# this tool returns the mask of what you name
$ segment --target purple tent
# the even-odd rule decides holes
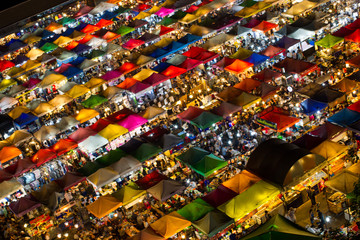
[[[93,49],[88,45],[79,43],[76,47],[72,49],[72,51],[79,55],[80,54],[81,54],[90,50],[91,49]]]
[[[300,40],[287,37],[288,36],[285,36],[282,38],[277,42],[276,42],[274,46],[282,48],[287,49],[300,42]]]
[[[143,81],[141,82],[149,84],[152,86],[155,86],[169,79],[167,76],[157,73],[153,73],[152,75],[147,78]]]
[[[120,72],[115,70],[111,70],[113,71],[110,71],[106,73],[102,76],[100,77],[103,79],[107,81],[110,81],[118,78],[123,74]]]
[[[219,185],[219,187],[208,194],[206,196],[202,197],[202,199],[214,207],[218,207],[219,206],[238,195],[237,193],[222,185]]]
[[[26,195],[26,196],[19,199],[18,200],[18,201],[10,203],[9,207],[14,214],[18,217],[20,217],[33,210],[41,206],[41,203],[36,200],[32,195]]]
[[[129,130],[129,132],[139,127],[148,122],[148,120],[136,114],[133,114],[126,117],[126,118],[116,123],[118,124]]]
[[[159,39],[159,35],[152,34],[148,32],[145,33],[140,37],[137,39],[145,42],[145,43],[153,41],[157,39],[158,37]]]
[[[17,177],[33,168],[37,167],[36,166],[36,164],[32,162],[29,158],[22,158],[24,159],[19,159],[16,163],[11,165],[3,170],[11,174],[15,177]]]
[[[144,20],[137,19],[133,21],[128,24],[128,26],[137,29],[135,28],[139,28],[148,24],[148,22]]]

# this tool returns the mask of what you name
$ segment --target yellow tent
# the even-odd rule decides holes
[[[43,38],[39,37],[41,36],[32,35],[28,36],[25,40],[24,38],[24,42],[28,44],[32,44],[38,42]]]
[[[254,184],[261,180],[260,178],[255,175],[251,173],[246,170],[245,170],[238,174],[236,175],[227,181],[222,183],[224,186],[239,194],[243,192],[253,185]]]
[[[200,7],[194,12],[192,13],[197,17],[201,17],[205,15],[214,10],[213,8],[207,5],[204,5]]]
[[[44,53],[45,52],[40,49],[36,48],[32,48],[26,55],[30,60],[34,60],[38,58],[39,57],[44,54]]]
[[[253,51],[243,48],[239,48],[238,51],[233,54],[229,56],[230,58],[242,60],[247,58],[251,56],[253,53]]]
[[[111,167],[104,167],[106,168],[101,168],[99,169],[94,173],[87,177],[88,181],[89,181],[93,184],[98,188],[100,188],[114,181],[120,176],[118,172],[114,171]]]
[[[302,2],[295,4],[289,9],[284,13],[281,14],[288,17],[294,17],[314,8],[317,4],[317,3],[306,0],[303,0]]]
[[[37,61],[33,60],[28,60],[25,64],[21,66],[24,70],[26,72],[33,70],[41,66],[41,63]]]
[[[93,118],[94,118],[100,114],[95,110],[93,109],[81,109],[78,114],[77,114],[73,117],[81,123],[83,123]]]
[[[141,11],[143,12],[141,12],[135,17],[133,18],[139,20],[144,19],[152,15],[153,14],[151,14],[147,12]]]
[[[18,83],[15,80],[11,79],[3,79],[0,83],[0,91],[2,91],[9,87],[13,85],[15,85]]]
[[[110,99],[117,95],[118,95],[123,92],[123,90],[115,86],[109,86],[111,87],[107,87],[106,90],[105,90],[100,94],[103,96],[107,98],[108,99]]]
[[[63,47],[67,45],[74,40],[68,37],[62,36],[59,37],[59,38],[52,42],[55,44],[61,47]]]
[[[156,59],[149,56],[141,55],[140,55],[138,59],[134,62],[136,65],[141,66],[146,64],[150,62],[155,60]]]
[[[148,119],[152,119],[159,115],[163,114],[164,112],[165,114],[165,110],[161,108],[151,106],[147,108],[142,112],[138,114],[144,118]]]
[[[89,92],[90,92],[90,89],[88,88],[83,85],[77,85],[73,86],[70,90],[66,92],[67,95],[75,99],[76,98],[77,98],[84,95]]]
[[[6,73],[8,76],[13,77],[17,77],[23,74],[24,74],[24,69],[20,67],[13,67],[9,69]]]
[[[346,194],[348,194],[354,191],[354,186],[359,180],[359,176],[345,169],[335,176],[331,178],[327,181],[326,180],[325,185],[331,188],[336,191]]]
[[[112,195],[120,201],[121,201],[123,205],[126,205],[132,202],[142,196],[146,194],[146,191],[139,188],[135,183],[131,182],[129,184],[124,186],[119,190],[112,194]]]
[[[26,130],[17,130],[9,137],[5,140],[14,145],[16,145],[28,140],[28,139],[32,138],[32,134],[30,133]]]
[[[30,111],[31,110],[24,106],[18,106],[16,107],[8,113],[9,116],[14,119],[18,118],[23,113],[29,113]]]
[[[44,115],[53,111],[55,108],[54,106],[48,103],[41,103],[32,111],[35,115],[40,116]]]
[[[68,103],[74,100],[70,97],[66,95],[57,95],[57,96],[48,102],[48,103],[57,108],[59,108]]]
[[[111,141],[123,135],[128,132],[128,129],[125,128],[119,125],[115,124],[110,124],[98,133],[99,135],[105,138],[109,141]]]
[[[185,24],[187,24],[191,23],[195,21],[199,18],[201,17],[196,16],[193,14],[187,13],[189,14],[186,14],[183,18],[178,21]]]
[[[158,6],[153,6],[148,12],[148,13],[153,14],[157,12],[162,8]]]
[[[162,38],[162,39],[155,43],[150,45],[142,50],[141,53],[144,55],[148,55],[152,53],[158,48],[162,48],[168,46],[172,41],[173,43],[173,39],[169,38]]]
[[[22,154],[22,153],[17,147],[13,146],[4,146],[0,151],[0,162],[3,163],[4,163]]]
[[[171,213],[162,217],[150,225],[153,230],[162,236],[167,239],[171,237],[177,233],[190,226],[191,226],[191,222],[182,217],[182,216],[175,211]]]
[[[329,140],[326,140],[310,151],[313,153],[318,154],[324,157],[325,159],[330,160],[335,158],[344,153],[348,150],[348,146],[343,145]]]
[[[149,77],[154,73],[156,73],[156,72],[150,69],[144,69],[142,70],[138,73],[133,76],[133,78],[139,81],[142,81]]]
[[[109,195],[105,195],[100,197],[94,202],[87,206],[88,211],[98,218],[101,218],[109,214],[114,211],[122,205],[116,198]]]
[[[67,79],[64,75],[55,73],[52,73],[45,77],[38,85],[38,87],[42,88],[46,88],[51,86],[54,85],[61,85],[66,83]]]
[[[105,83],[107,82],[101,78],[91,78],[89,81],[84,84],[84,86],[90,89],[92,89],[100,86]]]
[[[53,22],[49,24],[45,29],[49,31],[54,31],[60,28],[64,28],[63,27],[61,24],[54,22]]]
[[[260,11],[256,8],[250,7],[245,7],[235,14],[235,16],[245,18],[252,17],[250,16],[254,15]]]
[[[360,162],[359,162],[355,164],[354,164],[347,169],[349,171],[357,175],[360,175]]]

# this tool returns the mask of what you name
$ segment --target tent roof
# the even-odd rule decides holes
[[[164,238],[159,235],[150,227],[147,228],[140,231],[140,232],[133,236],[128,239],[129,240],[164,240]]]
[[[346,194],[348,194],[354,191],[355,184],[359,182],[359,176],[352,172],[345,169],[332,178],[325,182],[325,185],[336,191]]]
[[[356,42],[354,43],[359,43],[360,41],[360,29],[356,29],[354,32],[344,37],[345,40],[347,41]]]
[[[193,148],[189,148],[188,150],[181,154],[176,157],[178,159],[183,162],[187,164],[195,163],[201,160],[205,156],[210,154],[209,152],[203,149],[196,147],[191,147]]]
[[[239,74],[243,72],[249,68],[253,66],[253,64],[248,62],[243,61],[238,59],[236,59],[233,63],[229,65],[224,68],[225,70],[235,74]]]
[[[203,217],[197,221],[193,222],[194,227],[198,229],[210,237],[212,237],[233,223],[234,223],[234,220],[226,215],[222,212],[216,209],[209,212]]]
[[[36,167],[36,163],[35,165],[29,158],[21,158],[13,164],[4,169],[7,172],[11,174],[13,175],[11,176],[17,177],[26,172]]]
[[[12,179],[8,181],[4,181],[0,183],[0,199],[2,199],[10,195],[23,188],[23,187],[16,179]]]
[[[90,136],[81,142],[79,143],[79,147],[84,150],[90,153],[101,147],[102,147],[107,144],[108,144],[108,140],[98,134],[95,135],[91,136]]]
[[[190,106],[188,109],[177,115],[178,118],[180,119],[189,121],[192,120],[197,117],[201,115],[205,110],[202,109],[197,107]]]
[[[69,189],[74,186],[75,186],[81,182],[86,180],[86,177],[79,173],[75,172],[67,172],[64,176],[54,181],[65,191]]]
[[[17,147],[13,146],[4,146],[0,151],[0,161],[2,164],[22,154],[22,152]]]
[[[303,112],[307,115],[312,115],[326,108],[327,106],[327,104],[325,103],[319,102],[315,100],[309,99],[307,99],[300,104],[301,107]]]
[[[146,191],[159,201],[163,202],[165,201],[174,195],[181,192],[185,190],[186,187],[184,186],[180,183],[174,180],[169,179],[171,180],[162,180],[153,186],[147,189]]]
[[[353,67],[358,68],[360,68],[360,55],[358,55],[354,57],[349,60],[346,61],[346,64],[348,64]]]
[[[200,219],[201,218],[206,214],[211,211],[215,209],[214,208],[206,202],[200,198],[198,198],[191,202],[191,203],[184,206],[184,207],[177,211],[181,216],[190,221],[193,222]]]
[[[123,205],[126,205],[130,203],[143,195],[147,194],[146,193],[146,191],[139,188],[135,183],[131,182],[129,184],[124,186],[120,189],[112,194],[112,196],[119,200]]]
[[[145,118],[144,118],[137,114],[131,114],[129,115],[117,122],[117,124],[121,125],[122,126],[130,131],[131,131],[143,125],[149,121]]]
[[[347,79],[349,78],[344,78],[339,82],[334,85],[331,86],[331,89],[337,90],[344,93],[350,93],[359,88],[359,83],[353,80]]]
[[[110,167],[119,173],[121,177],[124,177],[131,173],[131,172],[136,170],[140,168],[142,163],[130,155],[128,155],[123,157],[122,157],[116,162],[110,165]]]
[[[138,147],[132,154],[135,158],[141,162],[143,162],[153,157],[162,151],[161,150],[161,149],[154,145],[149,143],[144,143]]]
[[[233,87],[246,92],[249,92],[253,90],[262,84],[258,81],[251,78],[248,78],[243,80],[239,83],[234,85]]]
[[[120,159],[126,155],[126,153],[120,149],[116,149],[108,152],[108,153],[101,157],[96,159],[96,163],[97,161],[100,165],[108,167],[106,166],[108,166],[119,161]]]
[[[149,173],[142,178],[136,181],[135,183],[140,187],[143,189],[147,189],[155,185],[161,181],[169,178],[166,176],[160,173],[156,170],[155,170],[150,173]]]
[[[166,112],[165,111],[163,108],[161,108],[150,106],[146,108],[143,112],[139,113],[139,115],[146,119],[152,119]]]
[[[89,181],[94,184],[97,188],[100,188],[112,182],[116,179],[119,178],[119,174],[109,167],[104,167],[106,168],[101,168],[99,169],[94,173],[87,177],[88,181]]]
[[[205,129],[210,127],[214,124],[222,120],[223,119],[221,116],[214,114],[210,112],[205,111],[195,118],[194,117],[191,121],[191,123],[201,129]]]
[[[175,135],[171,134],[163,134],[165,135],[161,136],[159,142],[157,143],[163,150],[164,151],[169,150],[178,145],[181,143],[185,142],[184,141],[183,139]]]
[[[101,136],[105,138],[109,141],[111,141],[123,135],[128,132],[128,129],[122,126],[115,124],[110,124],[107,126],[102,130],[98,133]]]
[[[87,206],[88,211],[94,215],[95,217],[100,218],[104,217],[114,211],[122,205],[115,197],[109,195],[105,195],[100,197],[94,202]]]
[[[261,31],[265,33],[279,26],[277,24],[265,21],[263,21],[251,29]]]
[[[224,118],[234,113],[241,111],[242,107],[238,106],[235,105],[227,102],[220,102],[222,103],[218,106],[212,109],[211,108],[211,112],[223,117]]]
[[[15,108],[11,110],[8,114],[11,118],[16,119],[20,117],[22,113],[28,113],[30,112],[30,108],[29,110],[26,106],[16,106]]]
[[[228,57],[230,57],[230,58],[242,60],[247,58],[251,56],[253,53],[254,52],[248,49],[243,48],[239,48],[235,53]]]
[[[304,76],[316,69],[317,69],[317,65],[312,63],[294,59],[290,58],[285,58],[284,60],[274,65],[275,68],[280,70],[284,68],[286,73],[296,73],[301,75]]]
[[[37,165],[37,167],[55,158],[56,158],[56,153],[49,149],[41,149],[31,157],[31,161]]]
[[[62,155],[77,147],[78,146],[76,142],[70,139],[60,139],[59,141],[50,147],[51,150],[57,153],[58,156]]]
[[[41,206],[41,203],[36,200],[32,195],[27,195],[19,199],[15,202],[11,202],[9,205],[9,207],[12,211],[17,217],[21,217],[27,213]]]
[[[331,48],[336,45],[344,41],[344,38],[331,35],[330,33],[323,38],[315,43],[318,47],[319,46],[326,48]]]
[[[207,196],[202,197],[202,199],[214,207],[217,207],[232,199],[236,196],[237,196],[237,193],[233,191],[222,185],[219,185],[216,189],[206,195]]]
[[[236,175],[230,179],[222,183],[224,186],[230,189],[238,194],[242,193],[254,184],[261,180],[260,178],[246,170],[243,170],[242,172]]]
[[[87,137],[92,136],[98,134],[90,128],[86,127],[88,128],[80,128],[70,135],[69,134],[69,139],[71,139],[79,143],[86,139]]]
[[[205,177],[209,177],[210,176],[215,172],[220,169],[226,166],[227,166],[227,161],[225,161],[218,157],[212,154],[211,154],[203,157],[201,160],[196,162],[190,163],[190,167],[196,172]]]
[[[340,155],[348,150],[348,146],[343,145],[339,143],[333,142],[329,140],[326,140],[324,141],[316,147],[311,150],[311,152],[322,156],[326,159],[332,159]]]
[[[346,108],[344,109],[343,109],[337,113],[328,118],[328,121],[334,124],[344,127],[346,127],[360,120],[360,113],[355,111],[353,111],[347,108]]]
[[[285,49],[271,45],[270,44],[267,48],[260,52],[260,54],[261,54],[270,58],[272,58],[280,54],[285,52]]]
[[[183,218],[182,216],[175,212],[173,212],[169,214],[164,216],[150,225],[153,230],[165,238],[169,238],[177,233],[190,226],[191,222]]]
[[[94,118],[100,114],[95,110],[91,109],[81,109],[78,114],[77,114],[73,117],[81,123],[83,123],[93,118]]]
[[[103,97],[99,95],[93,95],[88,98],[89,99],[84,100],[81,104],[86,108],[94,108],[108,101],[108,99]]]

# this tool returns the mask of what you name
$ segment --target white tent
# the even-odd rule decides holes
[[[118,172],[121,177],[125,177],[126,176],[132,172],[140,168],[141,166],[141,162],[129,155],[126,156],[121,158],[118,162],[114,163],[111,165],[110,166],[114,171]]]
[[[6,97],[3,97],[0,101],[0,109],[1,111],[6,109],[10,108],[18,103],[18,100],[14,98],[5,96]]]
[[[105,167],[107,168],[101,168],[94,173],[90,175],[87,179],[98,188],[100,188],[112,182],[116,179],[120,177],[119,173],[118,173],[111,168],[109,167]]]
[[[23,186],[15,179],[11,179],[11,180],[0,183],[0,200],[1,200],[6,197],[14,193],[19,190],[23,189]]]
[[[88,137],[88,138],[80,143],[79,142],[79,147],[87,152],[92,152],[101,147],[107,144],[108,144],[108,140],[105,138],[97,134],[96,135]]]
[[[89,12],[89,14],[94,15],[100,14],[108,10],[111,10],[117,8],[117,5],[115,4],[104,2],[102,2],[99,4]]]
[[[95,49],[96,48],[103,46],[106,46],[107,42],[106,40],[100,38],[94,37],[93,38],[89,40],[86,44],[90,46]]]

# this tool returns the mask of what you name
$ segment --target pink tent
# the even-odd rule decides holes
[[[70,135],[69,134],[69,139],[73,140],[78,143],[82,142],[83,141],[90,136],[96,135],[97,133],[88,127],[86,128],[80,128],[76,131]]]
[[[131,50],[144,44],[145,44],[145,42],[141,40],[137,39],[132,39],[128,40],[124,45],[123,43],[122,47],[127,49],[130,50]]]
[[[187,58],[186,60],[179,65],[177,66],[179,67],[187,70],[188,71],[196,67],[202,63],[201,61],[195,59]]]
[[[138,82],[138,80],[135,84],[128,88],[126,90],[131,92],[135,94],[137,94],[151,87],[151,85],[146,83]]]
[[[219,54],[213,52],[207,51],[205,52],[201,52],[198,56],[197,55],[194,59],[198,60],[204,63],[206,63],[220,56],[219,55]]]
[[[197,107],[190,106],[188,109],[177,115],[178,118],[182,120],[189,121],[190,121],[197,117],[204,112],[205,112],[205,110]]]
[[[161,9],[154,14],[158,15],[160,17],[164,17],[174,12],[174,9],[170,9],[162,7],[161,8]]]
[[[118,124],[129,130],[129,132],[139,127],[148,122],[148,120],[136,114],[131,114],[133,115],[130,115],[125,118],[117,123]]]
[[[100,77],[103,79],[107,81],[109,81],[119,78],[122,74],[121,72],[114,70],[112,71],[110,71],[106,73],[102,76]]]
[[[74,67],[73,65],[69,63],[64,63],[66,64],[63,64],[59,67],[54,70],[54,71],[58,73],[62,73],[66,71],[69,67]]]

